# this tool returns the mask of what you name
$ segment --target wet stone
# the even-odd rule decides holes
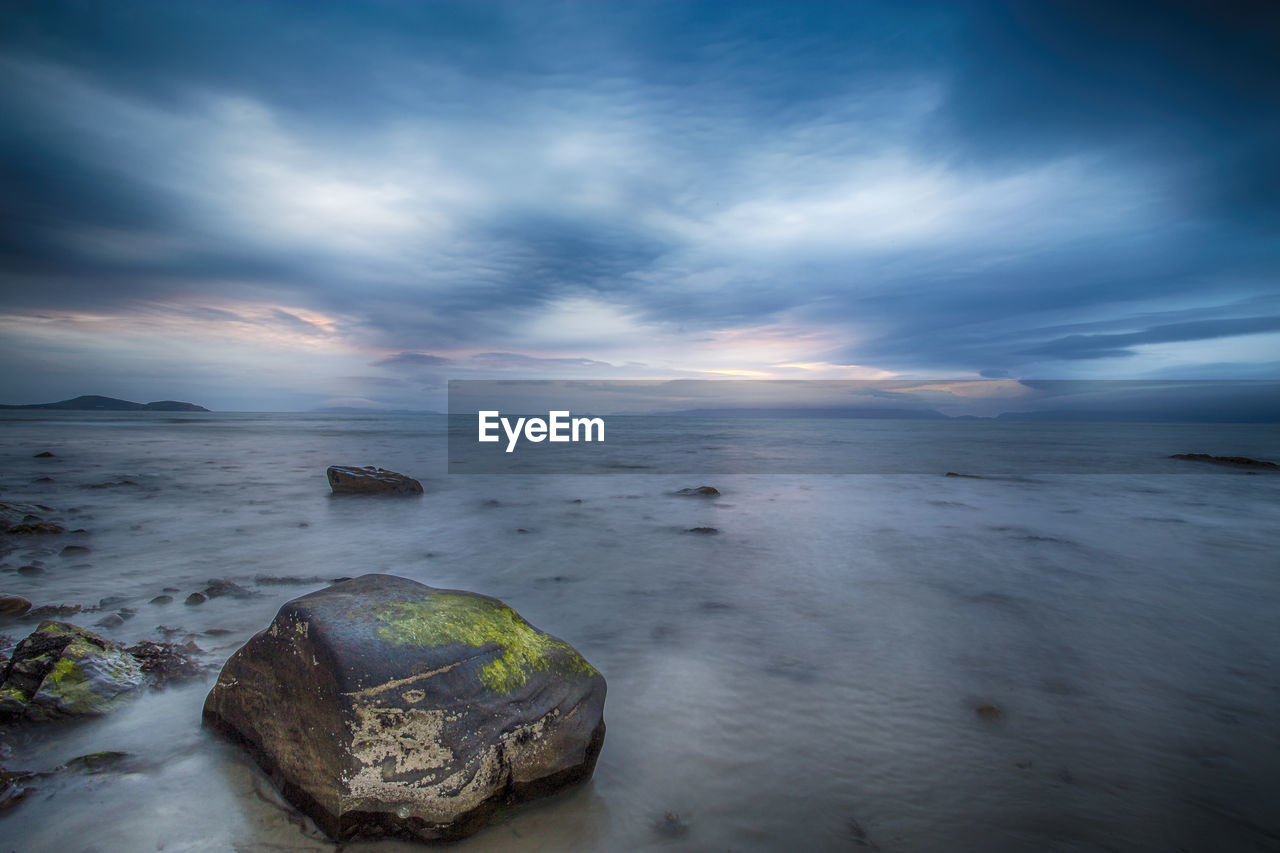
[[[231,656],[204,705],[204,723],[244,747],[292,802],[336,840],[393,836],[432,841],[462,837],[476,831],[501,807],[553,792],[590,776],[604,739],[605,679],[569,644],[535,628],[499,600],[472,593],[435,589],[401,577],[372,573],[286,602],[270,625]]]

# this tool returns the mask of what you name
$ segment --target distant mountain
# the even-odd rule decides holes
[[[145,404],[97,395],[86,395],[71,399],[49,403],[17,405],[0,405],[0,409],[94,411],[154,411],[177,412],[209,412],[206,408],[192,403],[168,400],[153,402]]]
[[[842,407],[838,408],[813,408],[796,407],[792,408],[749,408],[693,409],[662,413],[667,415],[694,417],[733,418],[799,418],[832,419],[838,418],[877,419],[944,420],[949,416],[935,410],[919,409]]]

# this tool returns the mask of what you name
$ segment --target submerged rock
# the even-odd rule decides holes
[[[196,656],[203,652],[193,641],[180,645],[172,643],[159,643],[145,640],[125,649],[139,662],[141,670],[148,676],[154,688],[162,688],[171,682],[180,681],[201,675],[208,668],[198,662]]]
[[[0,715],[44,719],[62,716],[100,715],[111,710],[143,683],[142,673],[138,662],[117,644],[70,623],[46,620],[16,647],[0,681]]]
[[[133,757],[128,753],[117,751],[101,751],[76,757],[57,767],[58,771],[78,771],[93,775],[116,769]]]
[[[63,604],[58,605],[44,605],[31,609],[27,615],[30,618],[34,618],[45,619],[57,617],[64,617],[76,614],[82,612],[84,606],[77,604],[73,605]]]
[[[29,782],[39,775],[26,771],[9,771],[0,765],[0,813],[13,807],[23,800],[30,792]]]
[[[402,474],[376,467],[329,466],[326,473],[333,494],[398,494],[402,495],[423,494],[423,487],[419,481]]]
[[[674,493],[681,496],[710,497],[716,497],[721,494],[717,488],[705,485],[694,488],[683,488]]]
[[[1280,466],[1272,462],[1245,457],[1235,456],[1217,456],[1201,453],[1172,454],[1169,458],[1191,461],[1196,461],[1231,467],[1260,470],[1280,470]]]
[[[44,518],[40,513],[49,511],[45,506],[5,502],[0,501],[0,532],[12,535],[33,534],[57,534],[65,532],[65,528]]]
[[[1003,710],[997,705],[993,703],[984,703],[975,707],[975,712],[980,719],[989,722],[994,722],[1003,718]]]
[[[227,596],[239,599],[244,599],[256,597],[255,593],[227,579],[212,578],[207,581],[207,585],[202,594],[209,599]]]
[[[532,626],[501,601],[475,593],[435,589],[404,578],[371,573],[285,603],[268,629],[258,634],[229,659],[204,706],[204,723],[246,747],[285,795],[334,839],[393,835],[429,841],[456,838],[475,832],[498,807],[552,792],[591,775],[604,738],[605,679],[570,645]]]

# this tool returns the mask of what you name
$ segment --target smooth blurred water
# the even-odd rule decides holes
[[[1204,469],[1174,474],[1050,474],[1027,434],[1056,449],[1083,433],[1080,425],[1018,424],[1020,444],[989,433],[991,454],[1025,475],[1004,479],[943,478],[945,469],[980,474],[996,469],[974,449],[930,475],[718,475],[719,499],[678,498],[673,491],[705,482],[690,473],[551,476],[446,475],[443,419],[417,416],[184,415],[25,412],[0,415],[0,500],[49,504],[87,531],[88,554],[60,555],[69,538],[32,538],[0,558],[0,590],[44,603],[89,603],[120,595],[138,615],[104,634],[122,642],[158,638],[157,626],[230,633],[198,639],[216,664],[268,623],[281,603],[325,583],[266,584],[258,576],[336,577],[379,571],[502,597],[533,623],[575,644],[608,678],[607,740],[592,782],[571,792],[512,812],[454,850],[840,850],[929,851],[1280,850],[1280,558],[1280,476]],[[0,847],[22,851],[335,850],[295,815],[249,763],[198,725],[208,679],[144,696],[104,720],[17,728],[4,735],[6,768],[47,769],[79,754],[116,749],[134,755],[115,771],[56,775],[0,819]],[[1121,456],[1153,460],[1184,451],[1280,458],[1275,426],[1090,425]],[[327,464],[376,464],[421,478],[427,495],[408,499],[331,499],[323,474]],[[894,422],[893,447],[935,459],[946,423]],[[181,599],[214,577],[229,577],[261,595],[184,607]],[[656,471],[694,471],[692,445],[674,432],[650,451]],[[855,422],[775,423],[767,429],[797,430],[793,446],[826,453],[822,430],[858,429]],[[752,431],[739,423],[730,437],[744,460],[753,458]],[[421,848],[383,841],[342,849],[392,851]],[[147,604],[167,586],[180,589],[171,605]],[[34,625],[9,621],[0,630],[16,639]],[[974,712],[986,702],[1004,710],[995,722]],[[714,537],[684,532],[702,525],[720,529]],[[38,559],[43,575],[16,572]],[[90,626],[102,613],[72,617]]]

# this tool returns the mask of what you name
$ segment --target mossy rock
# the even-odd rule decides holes
[[[73,624],[51,620],[44,622],[16,647],[0,678],[0,715],[44,719],[72,716],[92,716],[108,713],[129,697],[143,682],[143,675],[137,661],[117,644]]]
[[[499,807],[549,793],[590,777],[604,738],[605,678],[567,643],[532,626],[502,601],[473,593],[432,588],[404,578],[371,573],[287,602],[271,623],[230,658],[204,705],[204,722],[247,748],[287,798],[336,839],[396,836],[424,840],[452,839],[475,832]]]

